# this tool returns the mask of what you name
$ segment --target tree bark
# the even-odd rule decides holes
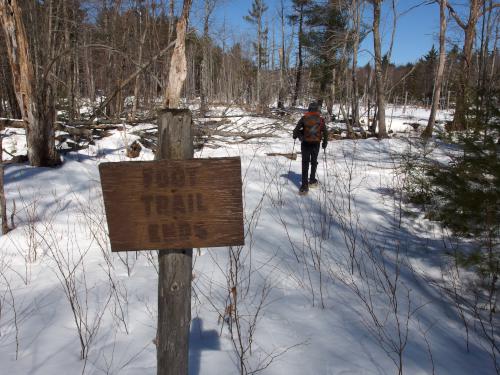
[[[447,6],[451,14],[457,23],[464,31],[465,37],[460,66],[458,91],[456,94],[456,105],[454,117],[452,125],[452,130],[463,130],[468,127],[467,120],[467,113],[471,98],[471,91],[470,82],[472,69],[473,47],[476,35],[476,26],[481,14],[481,10],[484,0],[470,0],[468,23],[464,23],[447,1]]]
[[[0,208],[1,220],[2,234],[6,234],[9,230],[6,209],[6,202],[4,190],[4,176],[3,155],[2,138],[0,138]],[[3,130],[3,126],[0,125],[0,131]]]
[[[383,0],[374,0],[373,3],[374,14],[373,25],[374,50],[375,54],[375,76],[376,80],[377,102],[378,129],[378,137],[379,139],[388,137],[386,129],[385,116],[385,89],[384,84],[382,63],[381,46],[379,26],[380,22],[381,4]]]
[[[445,43],[446,25],[446,0],[439,0],[440,10],[440,35],[439,39],[440,43],[440,51],[437,71],[434,84],[433,97],[432,105],[430,114],[427,126],[422,135],[424,138],[428,138],[432,136],[436,115],[440,100],[442,82],[443,82],[444,69],[446,57],[446,47]]]
[[[60,159],[55,149],[54,130],[55,115],[54,98],[51,86],[46,82],[41,82],[41,87],[38,87],[30,54],[26,32],[23,22],[21,9],[17,0],[0,0],[0,16],[6,39],[7,51],[12,74],[14,88],[22,117],[28,123],[26,127],[29,163],[33,166],[52,166],[60,164]]]
[[[170,65],[167,90],[166,89],[164,104],[166,108],[178,108],[180,103],[180,98],[183,85],[187,75],[187,65],[185,49],[185,41],[188,23],[189,13],[192,1],[193,0],[184,0],[182,14],[176,25],[176,29],[177,33],[175,46]]]

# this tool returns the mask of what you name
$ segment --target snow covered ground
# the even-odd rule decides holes
[[[226,131],[261,133],[272,127],[275,137],[248,139],[213,137],[195,157],[241,156],[244,192],[246,245],[240,248],[195,249],[194,258],[190,367],[190,375],[207,374],[227,375],[240,373],[241,357],[248,372],[262,370],[262,374],[397,374],[401,363],[404,374],[495,374],[488,344],[471,329],[468,338],[460,315],[438,287],[447,260],[439,227],[418,215],[402,213],[397,193],[405,177],[396,173],[401,154],[407,151],[416,136],[409,122],[425,123],[427,110],[391,108],[387,109],[388,128],[406,135],[384,140],[331,141],[317,168],[321,186],[302,198],[297,195],[300,178],[300,154],[297,160],[266,154],[299,152],[290,136],[295,123],[284,123],[273,118],[233,117]],[[67,154],[61,168],[50,169],[11,164],[5,168],[5,189],[9,213],[13,212],[14,230],[0,238],[0,374],[156,374],[156,347],[157,262],[155,252],[110,253],[98,171],[99,162],[128,160],[123,146],[137,137],[117,131],[85,150]],[[20,129],[7,129],[3,147],[10,152],[22,153],[25,145]],[[153,152],[143,148],[139,160],[153,160]],[[81,359],[82,341],[86,345],[85,360]],[[236,332],[236,323],[241,328],[241,342]],[[441,113],[439,119],[449,119],[449,115]],[[241,109],[231,114],[245,115]]]

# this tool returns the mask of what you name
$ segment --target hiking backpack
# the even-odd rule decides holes
[[[320,113],[305,113],[303,120],[303,141],[310,143],[319,143],[321,142],[323,127],[324,126],[323,121],[319,114]]]

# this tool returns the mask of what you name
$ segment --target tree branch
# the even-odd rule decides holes
[[[446,3],[447,8],[449,9],[450,13],[460,27],[465,30],[467,27],[467,26],[460,18],[448,1]]]
[[[495,3],[485,9],[481,12],[479,14],[479,18],[483,16],[487,13],[491,11],[495,8],[496,8],[500,7],[500,3]]]
[[[156,55],[151,58],[147,63],[141,66],[132,74],[119,85],[118,85],[113,93],[95,110],[90,118],[91,120],[95,118],[100,111],[104,108],[114,99],[116,95],[142,72],[174,46],[176,41],[172,42],[166,47],[162,50]]]

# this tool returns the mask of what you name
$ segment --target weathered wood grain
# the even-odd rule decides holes
[[[104,163],[100,165],[101,178],[112,250],[117,251],[131,250],[174,249],[189,247],[211,247],[243,244],[243,225],[241,167],[239,158],[218,158],[214,159],[168,160],[149,162]]]
[[[158,291],[157,360],[157,375],[188,375],[189,351],[189,334],[191,314],[192,247],[176,250],[160,251],[158,255],[159,267]],[[194,154],[193,143],[192,114],[187,110],[168,109],[161,113],[158,133],[159,145],[156,154],[156,160],[169,159],[192,159]]]
[[[6,234],[9,230],[7,218],[6,207],[6,202],[4,190],[4,175],[3,154],[2,139],[0,136],[0,208],[1,222],[2,234]],[[4,129],[2,124],[0,122],[0,132]]]

